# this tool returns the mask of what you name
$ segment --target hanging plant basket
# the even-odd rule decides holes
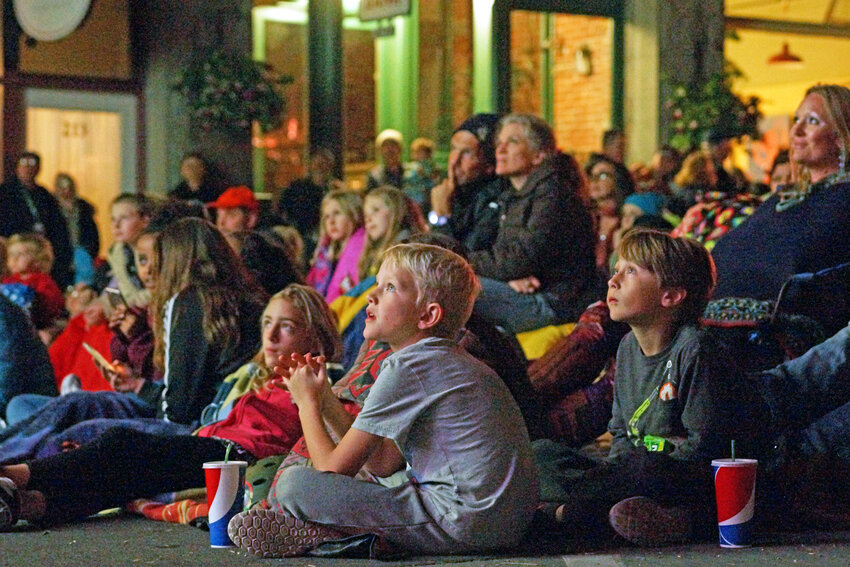
[[[760,98],[754,96],[744,99],[731,90],[732,79],[740,76],[740,72],[730,66],[722,73],[716,73],[703,83],[690,85],[679,84],[674,87],[672,96],[666,103],[666,107],[670,113],[670,144],[680,152],[687,153],[699,147],[709,131],[719,131],[731,137],[747,135],[758,136],[758,122],[762,115],[759,109]]]
[[[174,87],[185,99],[192,123],[204,131],[219,130],[227,132],[249,132],[252,122],[257,122],[262,131],[267,131],[279,126],[284,108],[284,101],[278,91],[281,86],[291,82],[291,78],[274,74],[270,66],[241,54],[227,53],[221,50],[215,50],[196,58],[187,65]]]

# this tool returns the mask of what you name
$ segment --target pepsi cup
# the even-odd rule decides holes
[[[719,542],[721,547],[730,548],[747,547],[751,545],[755,502],[755,486],[757,461],[752,459],[718,459],[711,461],[714,473],[719,531]]]
[[[244,509],[244,480],[247,461],[216,461],[203,464],[205,474],[207,501],[209,509],[208,515],[211,547],[216,548],[225,548],[234,546],[227,533],[227,527],[231,518]]]

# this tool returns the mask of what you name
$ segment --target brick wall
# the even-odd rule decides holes
[[[472,113],[473,105],[472,79],[473,43],[472,14],[472,0],[451,2],[452,8],[451,14],[452,50],[451,58],[452,66],[450,71],[452,79],[452,128],[458,125]]]
[[[472,11],[471,0],[456,2],[448,0],[419,0],[419,82],[418,105],[418,135],[430,138],[447,148],[451,133],[456,125],[461,122],[472,112]]]
[[[542,100],[541,91],[543,83],[543,78],[541,73],[542,53],[540,44],[543,15],[537,12],[512,11],[511,19],[511,109],[515,112],[542,114]]]
[[[565,15],[558,15],[555,19],[555,38],[553,43],[558,46],[553,71],[554,93],[554,127],[557,139],[561,148],[574,153],[581,159],[591,152],[600,150],[602,133],[611,126],[611,101],[613,21],[607,18]],[[576,52],[584,46],[590,49],[592,74],[588,76],[580,75],[576,70]]]
[[[611,109],[611,79],[613,22],[607,18],[556,14],[549,48],[552,64],[553,104],[553,127],[560,147],[584,159],[589,153],[600,149],[602,133],[610,127]],[[543,54],[545,47],[542,43],[544,15],[536,12],[514,11],[511,16],[511,64],[512,86],[511,107],[513,111],[543,115],[543,91],[545,84],[543,73]],[[591,76],[580,75],[576,69],[576,52],[586,46],[591,54]]]

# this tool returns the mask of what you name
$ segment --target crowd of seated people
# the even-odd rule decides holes
[[[704,146],[684,156],[662,147],[649,165],[625,166],[625,133],[606,131],[604,151],[581,163],[560,148],[548,123],[530,114],[473,114],[453,131],[445,178],[432,161],[433,143],[416,139],[414,163],[402,164],[402,135],[389,129],[375,141],[382,158],[362,192],[333,179],[330,152],[315,153],[315,173],[282,192],[279,218],[267,213],[247,186],[208,191],[194,153],[184,159],[186,186],[166,199],[122,194],[111,205],[114,241],[99,281],[72,287],[64,299],[51,274],[52,244],[40,234],[18,234],[4,243],[3,282],[4,365],[0,378],[0,408],[9,424],[0,433],[0,529],[11,529],[19,519],[50,524],[80,518],[104,508],[203,485],[200,463],[219,458],[228,442],[253,466],[276,456],[267,494],[231,523],[231,536],[239,546],[264,556],[297,555],[341,538],[366,538],[376,553],[483,553],[519,544],[527,528],[543,528],[566,537],[617,535],[639,546],[679,543],[705,537],[711,524],[710,459],[725,456],[732,437],[762,463],[766,478],[758,497],[768,512],[794,500],[798,484],[786,471],[825,456],[846,460],[848,305],[816,284],[850,261],[850,214],[842,205],[850,185],[845,163],[850,136],[850,89],[823,84],[808,89],[794,116],[788,151],[778,156],[768,178],[748,181],[728,163],[728,134],[710,131]],[[154,473],[128,482],[112,463],[129,446]],[[579,449],[607,433],[611,448],[603,458]],[[754,337],[778,345],[779,353],[761,358]],[[831,303],[827,309],[793,310],[806,301]],[[32,352],[23,372],[20,351]]]

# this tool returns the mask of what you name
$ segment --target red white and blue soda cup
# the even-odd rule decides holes
[[[247,462],[243,461],[216,461],[203,464],[206,483],[207,502],[209,509],[208,515],[211,547],[216,548],[225,548],[234,546],[227,533],[227,527],[231,518],[244,509],[244,481]]]
[[[753,520],[755,504],[755,488],[757,460],[749,459],[718,459],[711,461],[714,473],[719,531],[719,543],[721,547],[730,548],[747,547],[751,545],[753,532]]]

